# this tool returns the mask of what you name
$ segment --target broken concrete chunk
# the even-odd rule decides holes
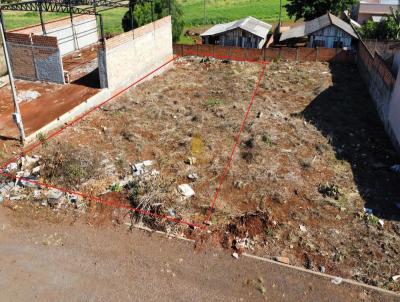
[[[184,196],[186,197],[190,197],[194,195],[195,193],[193,189],[187,184],[183,184],[178,186],[178,192]]]
[[[39,186],[34,182],[38,180],[37,179],[33,177],[24,177],[26,178],[21,178],[18,184],[23,187],[33,188],[37,188]]]
[[[142,164],[146,167],[151,166],[155,163],[151,160],[146,160],[142,162],[144,163]]]
[[[190,173],[187,177],[189,178],[187,179],[193,180],[197,180],[198,178],[198,177],[197,173],[193,172],[194,173]]]
[[[47,194],[47,198],[50,200],[54,200],[53,201],[59,200],[62,197],[63,193],[64,192],[60,192],[62,191],[55,189],[50,190]]]
[[[141,175],[147,172],[148,172],[146,168],[151,166],[155,163],[151,160],[145,160],[145,161],[133,164],[132,166],[133,172],[134,175],[137,176]]]

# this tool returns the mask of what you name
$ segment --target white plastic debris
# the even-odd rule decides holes
[[[392,278],[392,282],[393,280],[395,282],[400,281],[400,275],[394,275],[396,276],[392,276],[391,280]]]
[[[18,164],[13,162],[13,163],[8,164],[6,168],[6,171],[9,172],[14,171],[18,169]]]
[[[153,165],[155,163],[151,160],[145,160],[145,161],[133,164],[132,166],[133,172],[134,175],[137,176],[141,175],[147,172],[146,167],[149,167]]]
[[[300,225],[299,227],[302,232],[307,232],[307,230],[305,226],[304,225]]]
[[[41,196],[41,191],[39,190],[35,190],[34,189],[33,196],[35,199],[39,199]]]
[[[238,259],[239,257],[238,253],[234,252],[233,251],[232,256],[233,258]]]
[[[400,173],[400,164],[396,164],[398,165],[394,165],[390,168],[393,172]]]
[[[156,176],[160,175],[160,171],[156,170],[152,170],[151,173],[152,176]]]
[[[332,282],[332,283],[336,285],[338,285],[342,283],[343,281],[344,280],[340,277],[336,277],[330,281]]]
[[[378,221],[380,226],[383,227],[384,225],[384,220],[383,219],[379,219],[379,221]]]
[[[195,193],[193,189],[187,184],[183,184],[178,186],[178,192],[184,196],[186,197],[190,197],[194,195]]]

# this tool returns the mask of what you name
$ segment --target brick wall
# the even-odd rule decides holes
[[[227,59],[243,61],[270,61],[279,59],[288,60],[311,61],[336,62],[347,63],[355,63],[356,56],[354,52],[339,49],[323,48],[277,48],[255,49],[250,49],[212,45],[192,45],[174,44],[174,53],[181,56],[195,55],[198,56],[208,56],[223,59]]]
[[[45,24],[46,36],[56,37],[57,39],[61,54],[64,55],[87,46],[98,42],[98,37],[96,16],[89,15],[73,16],[73,27],[69,17],[49,22]],[[13,31],[13,33],[43,35],[41,24],[31,26],[22,28]]]
[[[100,80],[103,88],[106,83],[109,88],[113,90],[124,87],[165,63],[173,57],[172,42],[172,26],[170,17],[166,17],[152,23],[109,39],[105,41],[105,50],[99,51],[99,64]]]
[[[7,33],[7,44],[14,76],[21,79],[36,81],[46,81],[60,83],[64,83],[63,67],[60,53],[56,37],[39,36],[16,33]]]
[[[372,53],[362,41],[359,43],[358,56],[358,60],[357,60],[359,71],[363,79],[366,83],[370,94],[376,106],[379,115],[391,140],[396,148],[400,151],[400,123],[398,122],[400,114],[400,100],[395,99],[396,97],[395,91],[396,77],[381,56],[377,53]],[[399,83],[400,79],[397,79],[397,85],[400,85]]]

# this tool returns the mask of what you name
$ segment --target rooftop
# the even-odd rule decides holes
[[[241,28],[241,29],[249,32],[263,39],[265,39],[273,26],[250,16],[243,19],[227,23],[215,25],[213,27],[201,34],[201,36],[211,36],[220,34],[237,28]]]
[[[315,19],[294,27],[282,33],[280,41],[288,40],[288,39],[304,37],[309,35],[330,25],[334,25],[339,28],[346,32],[353,37],[358,38],[357,34],[351,26],[351,25],[342,20],[331,13],[327,13],[327,14]]]

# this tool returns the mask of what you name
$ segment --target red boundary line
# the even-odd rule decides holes
[[[196,227],[202,229],[207,229],[207,227],[203,225],[189,222],[165,215],[156,214],[149,211],[142,210],[119,202],[101,199],[101,198],[79,192],[58,187],[48,184],[21,177],[17,177],[4,172],[4,168],[11,163],[18,161],[21,157],[54,138],[66,129],[74,125],[93,112],[139,83],[165,66],[176,60],[180,56],[175,56],[175,57],[148,73],[125,88],[119,91],[106,100],[101,103],[62,127],[58,130],[54,132],[44,140],[36,143],[21,152],[21,154],[0,166],[0,174],[8,178],[15,180],[22,180],[39,186],[58,190],[62,192],[79,196],[106,205],[117,208],[123,208],[134,211],[141,214],[150,216],[159,219],[163,219],[180,224],[184,224],[192,227]],[[240,140],[241,133],[242,133],[257,92],[262,78],[265,73],[267,62],[252,61],[248,60],[244,60],[242,61],[263,64],[263,68],[255,88],[244,118],[230,157],[220,181],[219,186],[214,195],[214,199],[213,199],[207,220],[211,218],[218,196],[224,180],[230,168],[233,158],[234,153]],[[235,58],[211,56],[214,57],[235,60]]]
[[[66,129],[74,125],[97,109],[103,106],[115,98],[128,90],[159,70],[177,59],[179,57],[175,56],[175,57],[169,60],[165,63],[148,73],[125,88],[116,93],[109,98],[80,116],[65,125],[58,130],[54,132],[44,140],[38,142],[34,144],[30,147],[22,151],[20,155],[3,164],[0,168],[2,170],[9,164],[19,160],[21,157],[47,142],[62,132]]]
[[[260,85],[262,79],[266,71],[267,67],[267,63],[264,63],[263,67],[259,75],[258,80],[252,94],[252,96],[242,122],[241,127],[236,137],[229,159],[225,166],[223,173],[220,178],[219,184],[214,194],[214,196],[211,202],[209,213],[206,221],[209,222],[214,211],[217,200],[223,184],[226,177],[231,167],[233,161],[233,157],[238,145],[240,142],[240,138],[245,126],[250,112]]]
[[[177,223],[187,225],[193,227],[197,227],[203,229],[207,228],[203,225],[192,223],[165,215],[156,214],[151,212],[132,207],[131,206],[114,201],[101,199],[101,198],[82,193],[51,185],[37,181],[32,180],[22,177],[16,177],[11,174],[0,171],[0,174],[8,178],[15,180],[22,180],[26,182],[51,189],[55,189],[68,194],[80,196],[87,199],[116,208],[123,208],[137,212],[141,214],[150,216],[159,219],[163,219]]]

